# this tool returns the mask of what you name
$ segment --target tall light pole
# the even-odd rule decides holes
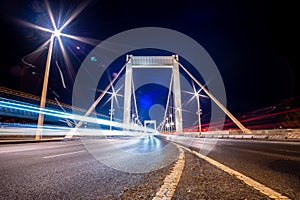
[[[170,119],[170,130],[173,131],[173,127],[174,123],[172,118],[172,114],[169,115]]]
[[[116,94],[114,92],[112,93],[111,102],[111,106],[109,111],[110,115],[110,122],[112,122],[113,114],[114,114],[113,101],[115,97]],[[112,130],[112,126],[110,123],[110,132]]]
[[[106,93],[111,94],[111,96],[107,101],[105,104],[109,102],[110,100],[110,107],[109,111],[110,119],[110,131],[112,130],[112,126],[113,116],[115,111],[114,106],[114,99],[117,105],[118,106],[119,106],[118,103],[117,96],[123,96],[119,94],[118,93],[122,87],[121,87],[117,90],[115,90],[113,86],[111,86],[112,90],[112,92],[108,92],[108,91],[105,92],[101,90],[102,92]]]
[[[42,137],[42,128],[44,120],[44,116],[43,109],[45,108],[47,92],[48,82],[50,68],[51,62],[52,52],[53,48],[54,40],[56,36],[59,36],[59,32],[56,32],[55,30],[55,32],[51,34],[51,36],[49,44],[47,58],[46,62],[46,66],[44,74],[43,86],[42,91],[40,105],[40,111],[38,117],[37,129],[35,138],[36,140],[40,140]]]
[[[46,103],[47,90],[49,74],[51,62],[52,52],[55,39],[56,37],[58,42],[61,49],[64,60],[68,63],[69,61],[68,57],[65,50],[61,39],[60,36],[68,37],[72,39],[86,43],[89,43],[87,39],[80,37],[62,33],[63,29],[75,19],[80,13],[88,4],[84,3],[71,13],[70,17],[66,19],[62,26],[58,29],[57,25],[56,25],[54,17],[50,7],[49,1],[46,0],[45,3],[46,8],[48,12],[48,17],[49,17],[52,24],[52,29],[51,29],[34,24],[29,23],[27,22],[21,21],[22,24],[32,28],[46,32],[51,33],[51,36],[49,40],[48,55],[47,54],[46,66],[44,75],[42,91],[40,105],[40,110],[38,118],[37,129],[35,139],[39,141],[42,137],[42,129],[44,121],[44,113],[43,113]],[[48,44],[48,42],[47,42],[41,47]]]
[[[201,114],[200,99],[200,93],[199,95],[196,91],[194,95],[196,97],[197,103],[198,108],[196,113],[198,116],[198,129],[200,135],[201,133]]]
[[[169,132],[169,128],[170,126],[168,117],[166,117],[166,131]]]

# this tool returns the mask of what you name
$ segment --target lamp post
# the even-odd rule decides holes
[[[52,53],[54,41],[54,38],[59,35],[59,32],[55,32],[51,34],[50,42],[49,44],[47,58],[46,62],[46,66],[44,74],[43,86],[42,91],[40,105],[40,111],[38,117],[37,129],[35,138],[36,140],[40,140],[42,137],[42,128],[44,121],[44,116],[43,109],[45,108],[47,92],[48,81],[50,68]]]
[[[174,130],[173,129],[173,127],[172,127],[174,124],[172,118],[172,114],[169,115],[170,119],[170,131]]]
[[[196,91],[194,95],[196,97],[197,103],[198,108],[196,113],[198,116],[198,129],[200,135],[201,133],[201,115],[200,100],[200,96]]]
[[[111,102],[111,106],[109,111],[110,117],[110,123],[111,121],[110,126],[110,132],[112,129],[112,125],[111,125],[114,112],[114,107],[113,109],[114,104],[113,106],[113,100],[115,96],[115,93],[112,93]]]
[[[169,127],[170,129],[170,124],[168,122],[166,125],[166,131],[169,132],[170,132],[169,129],[170,131]]]
[[[85,6],[81,6],[80,9],[75,10],[71,15],[62,25],[58,30],[58,28],[55,22],[55,20],[48,1],[45,1],[45,5],[51,22],[52,24],[52,29],[48,29],[48,28],[26,22],[21,23],[32,28],[46,32],[51,33],[51,36],[49,40],[49,44],[47,57],[45,70],[44,75],[42,90],[40,104],[40,111],[38,116],[37,129],[35,137],[36,140],[40,140],[42,138],[42,134],[44,119],[44,110],[46,103],[47,90],[49,74],[51,62],[52,53],[55,39],[56,37],[62,52],[63,56],[65,60],[68,60],[68,58],[62,43],[60,36],[68,37],[72,39],[84,42],[86,41],[83,38],[63,33],[62,32],[64,28],[74,20],[77,16],[87,5],[87,3]],[[47,45],[47,42],[44,44]]]
[[[169,126],[170,126],[168,117],[166,117],[166,132],[169,132]]]

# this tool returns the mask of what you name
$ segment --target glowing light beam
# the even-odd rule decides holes
[[[157,131],[151,128],[134,126],[117,122],[108,120],[90,117],[85,116],[75,115],[71,113],[65,113],[60,111],[48,109],[45,109],[45,108],[41,110],[39,107],[30,105],[26,105],[18,103],[9,102],[1,100],[0,101],[0,107],[7,108],[34,113],[40,113],[42,112],[42,114],[50,116],[59,118],[76,120],[102,125],[106,125],[118,128],[126,129],[131,131],[132,133],[133,131],[132,136],[136,136],[135,134],[136,130],[138,132],[145,132],[156,133]],[[42,127],[38,127],[39,130]]]

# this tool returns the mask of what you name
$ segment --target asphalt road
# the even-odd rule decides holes
[[[177,141],[215,160],[235,170],[284,195],[292,199],[300,199],[300,142],[269,141],[255,140],[222,139],[221,139],[188,138],[190,139],[177,139]]]
[[[115,139],[100,139],[95,138],[84,140],[19,144],[14,144],[0,145],[0,199],[120,199],[129,188],[137,187],[140,185],[145,185],[145,178],[152,180],[154,185],[148,184],[152,189],[154,196],[160,185],[159,181],[164,179],[169,163],[164,161],[172,157],[176,159],[178,151],[174,145],[166,145],[166,142],[153,138]],[[111,163],[105,161],[106,157],[115,161]],[[106,156],[97,158],[97,152]],[[160,156],[155,158],[152,154],[160,153]],[[146,168],[142,166],[154,166],[157,168]],[[135,169],[145,169],[137,172],[132,171]],[[132,168],[131,172],[125,171]],[[148,155],[152,159],[147,159]],[[136,156],[139,154],[143,156]]]
[[[110,139],[88,138],[80,140],[21,144],[0,144],[0,199],[152,199],[162,184],[165,177],[169,173],[178,154],[178,150],[174,145],[159,139],[151,137],[142,137],[138,138],[114,138]],[[176,141],[191,147],[201,153],[263,184],[292,199],[300,199],[300,143],[292,142],[281,142],[241,140],[190,138],[181,138]],[[250,187],[228,174],[186,151],[186,158],[184,170],[175,193],[173,199],[270,199],[258,191]]]
[[[238,141],[234,140],[228,141],[219,141],[213,151],[209,152],[208,156],[240,172],[277,191],[293,199],[300,199],[300,143],[289,142],[253,141]]]

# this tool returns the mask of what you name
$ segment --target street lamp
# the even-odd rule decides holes
[[[48,51],[46,63],[46,66],[44,74],[43,86],[42,91],[40,105],[40,111],[38,117],[37,129],[35,138],[36,140],[40,140],[42,137],[42,133],[41,135],[42,130],[41,129],[43,125],[44,120],[44,116],[43,109],[45,108],[47,91],[49,74],[51,61],[53,46],[55,37],[59,37],[60,35],[60,31],[56,29],[55,30],[51,35]]]
[[[170,125],[169,124],[169,120],[167,116],[166,119],[166,131],[168,132],[169,131],[169,127]]]
[[[103,104],[106,105],[110,100],[110,107],[109,111],[110,119],[110,131],[112,130],[112,126],[113,116],[115,111],[114,106],[114,100],[119,108],[119,104],[118,101],[117,96],[124,96],[117,93],[123,88],[121,86],[119,89],[115,90],[116,89],[112,86],[111,85],[112,92],[110,92],[106,91],[105,93],[111,94],[111,97]],[[102,92],[104,91],[100,90],[98,90]]]
[[[111,121],[110,126],[110,132],[112,129],[112,125],[111,122],[112,124],[113,113],[114,115],[114,110],[113,105],[114,107],[113,102],[116,95],[116,93],[114,92],[112,93],[111,102],[111,106],[109,111],[110,117],[110,123]]]
[[[53,32],[53,34],[55,37],[59,37],[61,35],[61,31],[57,29],[56,28]]]
[[[114,106],[114,99],[116,102],[117,106],[119,106],[117,96],[123,96],[119,94],[118,93],[122,87],[118,88],[120,89],[115,90],[115,89],[112,85],[112,92],[106,92],[112,95],[111,96],[110,99],[109,98],[107,102],[110,100],[111,104],[110,107],[109,111],[110,117],[110,132],[112,129],[112,124],[113,116],[115,111]]]
[[[196,97],[197,103],[198,108],[196,113],[198,116],[198,129],[200,135],[201,133],[201,115],[200,100],[200,94],[197,92],[195,92],[194,96]]]
[[[47,92],[48,83],[50,67],[51,63],[52,54],[54,42],[55,38],[57,38],[62,49],[62,43],[60,37],[62,35],[69,37],[68,36],[67,34],[62,34],[61,32],[64,27],[71,22],[67,22],[59,29],[57,29],[56,23],[55,23],[53,15],[51,11],[49,3],[46,0],[46,5],[51,22],[52,22],[53,30],[52,30],[37,26],[35,28],[51,33],[49,44],[47,57],[45,70],[44,75],[42,92],[41,96],[40,107],[40,111],[38,117],[37,129],[35,139],[39,141],[42,137],[42,128],[44,121],[44,116],[43,109],[45,108]]]
[[[205,98],[209,98],[208,96],[200,94],[200,92],[201,92],[203,88],[202,88],[198,91],[197,91],[195,86],[193,81],[192,83],[193,89],[193,90],[193,92],[191,92],[185,91],[189,94],[193,95],[193,97],[187,102],[191,102],[194,98],[196,98],[197,104],[197,110],[196,114],[198,115],[198,130],[200,135],[202,131],[201,124],[201,116],[202,112],[200,102],[200,96]]]
[[[167,132],[171,132],[169,131],[170,125],[170,124],[168,123],[166,124]]]
[[[65,61],[66,61],[68,65],[69,60],[62,43],[60,36],[68,37],[69,38],[86,43],[93,44],[93,43],[88,40],[89,39],[84,38],[63,33],[62,32],[65,27],[73,21],[88,4],[89,3],[83,3],[76,9],[71,13],[70,17],[66,19],[66,20],[59,29],[58,29],[53,16],[48,0],[46,0],[45,3],[46,8],[48,13],[48,15],[52,24],[52,30],[35,24],[27,23],[29,22],[20,21],[22,24],[32,28],[50,33],[51,33],[51,37],[50,38],[43,46],[48,44],[49,42],[48,53],[46,63],[45,73],[44,74],[43,85],[40,104],[40,110],[38,118],[37,129],[35,138],[36,140],[40,140],[41,138],[42,128],[44,121],[44,115],[43,111],[45,107],[48,82],[50,67],[53,48],[55,38],[57,38],[60,47]],[[42,49],[41,47],[38,49]]]
[[[170,119],[170,130],[172,131],[173,130],[172,126],[174,125],[172,118],[172,114],[169,115]]]

